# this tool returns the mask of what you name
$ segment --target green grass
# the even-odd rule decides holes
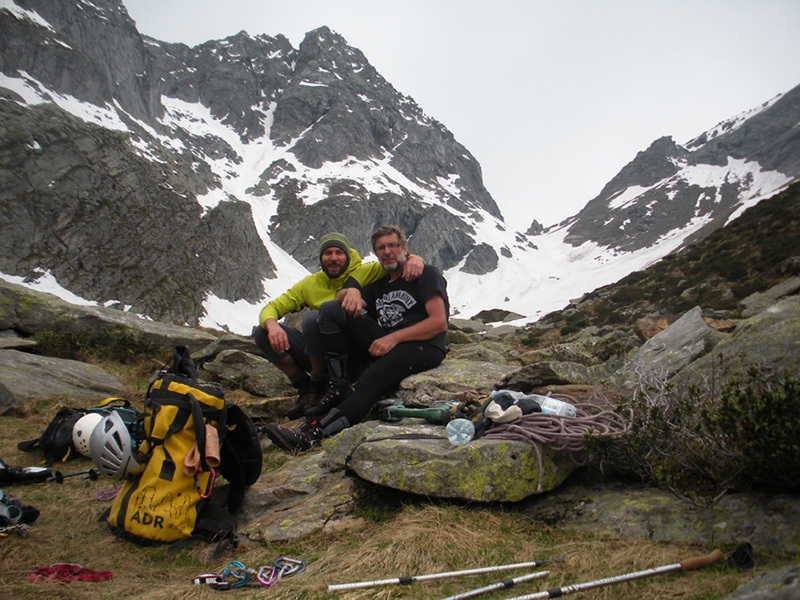
[[[512,505],[500,507],[437,501],[396,493],[364,483],[358,498],[358,527],[334,534],[314,535],[285,544],[244,542],[237,549],[212,558],[210,545],[199,543],[169,554],[165,545],[142,547],[116,538],[98,518],[110,501],[96,499],[97,492],[113,490],[116,482],[72,477],[58,483],[6,486],[8,496],[42,511],[25,539],[13,534],[0,539],[0,587],[5,597],[21,600],[48,598],[132,598],[174,600],[193,598],[219,598],[220,591],[191,585],[192,578],[204,572],[220,573],[233,559],[255,569],[285,555],[308,562],[304,573],[282,581],[269,590],[253,587],[224,592],[224,597],[290,599],[441,598],[528,572],[521,571],[460,577],[327,594],[327,585],[446,572],[561,557],[564,561],[551,564],[549,577],[514,588],[521,594],[606,577],[683,560],[688,557],[707,554],[712,548],[604,538],[590,534],[571,534],[532,519]],[[689,573],[669,574],[592,591],[591,599],[692,598],[719,599],[767,568],[783,564],[778,560],[744,576],[720,565]],[[33,401],[21,412],[0,416],[0,457],[13,466],[35,465],[40,456],[19,452],[16,442],[37,436],[62,402]],[[27,575],[38,568],[61,562],[77,563],[91,569],[113,571],[113,578],[106,582],[76,582],[69,584],[27,581]],[[86,470],[93,465],[82,457],[55,466],[65,474]],[[266,453],[265,470],[279,467],[286,453]],[[509,597],[508,591],[486,595],[486,599]],[[134,368],[129,373],[136,382],[141,374]]]

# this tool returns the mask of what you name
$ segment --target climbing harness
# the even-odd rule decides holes
[[[233,561],[218,574],[214,573],[207,573],[196,576],[191,581],[196,585],[206,585],[214,589],[223,591],[240,588],[250,585],[257,585],[268,587],[275,585],[280,580],[303,572],[306,566],[305,562],[287,557],[280,557],[270,565],[264,565],[256,569],[249,568],[239,561]]]
[[[10,499],[0,488],[0,536],[7,536],[8,532],[12,531],[24,537],[29,533],[29,525],[35,522],[40,514],[38,510],[32,506],[24,505],[18,500]]]
[[[96,571],[82,566],[78,564],[64,563],[58,563],[50,566],[40,568],[32,572],[27,576],[27,580],[31,582],[38,581],[55,581],[65,583],[69,583],[76,580],[85,581],[106,581],[112,579],[113,575],[112,571]]]
[[[10,504],[0,503],[0,519],[2,519],[3,524],[16,525],[22,517],[23,513],[21,506],[14,504]]]

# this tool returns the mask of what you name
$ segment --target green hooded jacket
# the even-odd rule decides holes
[[[279,320],[283,316],[300,310],[307,306],[313,310],[318,310],[322,303],[333,299],[348,278],[352,277],[363,287],[385,276],[386,272],[379,262],[373,262],[363,263],[361,258],[355,249],[350,249],[350,260],[347,270],[337,278],[331,279],[322,269],[303,278],[282,294],[271,301],[260,311],[259,324],[263,327],[266,320],[271,319]]]

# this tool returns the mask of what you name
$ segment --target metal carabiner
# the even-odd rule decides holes
[[[226,590],[230,589],[230,584],[222,578],[219,574],[211,573],[207,573],[196,576],[191,582],[195,585],[207,585],[218,590]]]
[[[245,565],[237,561],[232,561],[222,572],[222,577],[227,580],[230,576],[236,580],[234,583],[230,583],[230,588],[232,589],[246,586],[249,582],[250,576],[250,570],[245,567]]]
[[[259,583],[267,587],[272,586],[279,578],[279,569],[269,565],[265,565],[260,567],[256,576]]]
[[[209,468],[210,476],[208,485],[205,493],[201,491],[200,487],[200,483],[196,474],[194,478],[195,482],[195,486],[198,494],[201,499],[206,499],[210,497],[212,493],[216,478],[216,472],[213,468]]]
[[[274,561],[274,567],[280,571],[278,578],[288,577],[297,574],[302,573],[306,567],[306,563],[300,560],[287,557],[280,557]]]

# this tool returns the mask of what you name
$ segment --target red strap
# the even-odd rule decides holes
[[[76,564],[64,563],[60,563],[45,567],[40,568],[32,572],[27,576],[27,580],[32,582],[37,580],[54,581],[68,583],[76,580],[87,581],[105,581],[110,580],[113,576],[112,571],[96,571]]]

